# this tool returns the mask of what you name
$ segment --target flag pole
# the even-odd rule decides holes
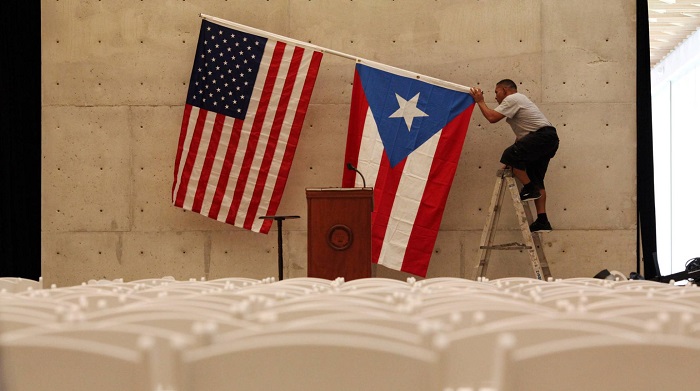
[[[470,92],[470,87],[465,86],[443,80],[420,74],[399,68],[362,58],[338,51],[286,37],[262,30],[205,14],[199,14],[200,18],[222,25],[240,30],[248,33],[262,36],[276,40],[328,54],[329,54],[352,60],[356,62],[366,64],[370,66],[407,77],[427,82],[457,91]]]

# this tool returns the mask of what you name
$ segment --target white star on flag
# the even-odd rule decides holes
[[[409,132],[410,132],[412,123],[415,117],[426,117],[429,115],[417,108],[417,105],[420,93],[417,93],[414,97],[407,101],[398,94],[395,94],[400,107],[392,114],[391,114],[389,118],[397,118],[402,117],[405,121]]]

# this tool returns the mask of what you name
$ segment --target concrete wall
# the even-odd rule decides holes
[[[265,235],[248,232],[171,206],[170,195],[176,146],[202,12],[210,15],[467,86],[480,86],[487,91],[487,103],[494,108],[493,85],[502,78],[513,78],[558,128],[561,145],[548,174],[548,214],[556,231],[544,235],[545,249],[554,277],[592,276],[605,267],[627,273],[636,269],[636,231],[635,2],[631,0],[591,0],[584,2],[549,0],[252,0],[42,0],[43,163],[42,168],[42,273],[46,284],[70,285],[91,279],[133,279],[169,275],[180,279],[237,275],[258,278],[277,276],[276,232]],[[285,277],[306,276],[306,187],[340,186],[354,61],[325,55],[279,213],[303,216],[284,223]],[[515,138],[506,122],[490,125],[476,109],[473,116],[427,277],[448,276],[472,277],[476,266],[476,256],[502,150]],[[525,253],[502,252],[493,256],[488,277],[534,276]],[[497,241],[519,240],[512,209],[504,209]],[[405,279],[409,275],[377,267],[376,276]]]

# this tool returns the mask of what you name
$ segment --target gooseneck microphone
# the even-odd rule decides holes
[[[357,172],[360,176],[362,180],[363,184],[363,188],[366,188],[366,183],[365,179],[363,175],[352,163],[348,162],[347,165],[347,169],[350,170]]]

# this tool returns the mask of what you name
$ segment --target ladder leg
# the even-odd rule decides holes
[[[484,277],[486,273],[490,256],[496,229],[500,215],[502,202],[504,197],[504,175],[503,170],[498,170],[496,182],[492,196],[486,223],[483,229],[477,258],[478,262],[476,273],[475,280],[479,277]]]
[[[538,233],[531,233],[539,261],[542,271],[544,279],[548,279],[552,277],[544,251],[544,248],[542,244],[541,235]],[[524,204],[524,210],[529,224],[531,224],[534,220],[530,205]]]
[[[506,180],[507,186],[510,192],[516,212],[520,229],[523,237],[524,243],[528,248],[527,250],[533,270],[537,279],[544,280],[552,275],[545,276],[540,260],[537,248],[529,228],[531,217],[529,218],[525,211],[525,206],[520,199],[519,192],[515,179],[511,176],[505,178]],[[549,269],[547,266],[547,273],[549,273]]]

